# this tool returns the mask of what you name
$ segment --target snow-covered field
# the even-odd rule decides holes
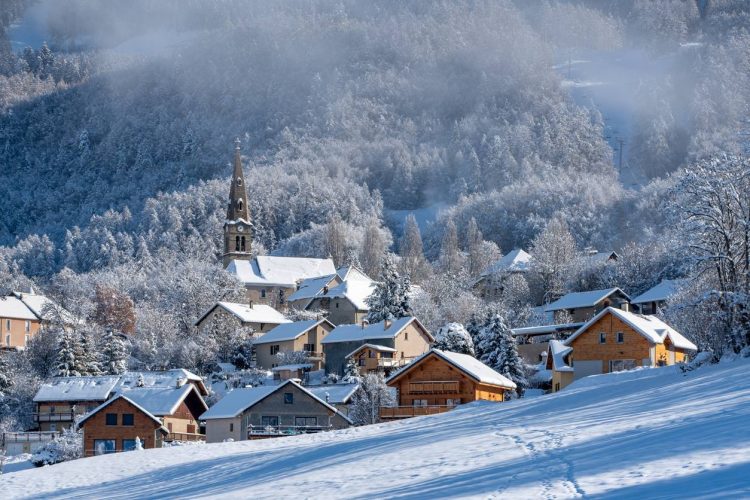
[[[684,375],[673,367],[591,377],[556,394],[503,404],[477,403],[446,414],[323,434],[270,440],[151,450],[92,458],[1,476],[2,498],[261,497],[369,498],[374,497],[462,497],[561,498],[585,496],[612,498],[737,498],[750,496],[750,359],[703,368]]]

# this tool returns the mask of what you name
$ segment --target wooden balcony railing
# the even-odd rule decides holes
[[[11,443],[34,442],[40,442],[51,441],[60,434],[56,431],[32,431],[28,432],[6,432],[2,433],[2,439],[0,443],[4,447]]]
[[[413,382],[409,383],[409,394],[455,394],[460,392],[460,385],[459,381],[425,381],[423,382]]]
[[[59,422],[68,421],[72,422],[76,414],[73,412],[33,412],[33,417],[36,422]]]
[[[204,434],[188,433],[170,432],[164,439],[164,441],[205,441],[206,437]]]
[[[384,407],[380,407],[380,419],[390,419],[409,418],[418,416],[431,415],[447,412],[455,408],[455,406],[441,405],[433,405],[429,406],[406,406]]]

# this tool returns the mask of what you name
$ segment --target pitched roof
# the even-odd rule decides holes
[[[697,346],[690,341],[681,334],[655,316],[649,315],[641,315],[625,311],[611,307],[607,307],[587,322],[565,341],[564,344],[570,346],[573,340],[579,336],[602,317],[607,314],[613,314],[643,336],[653,344],[663,344],[665,339],[669,338],[673,345],[678,348],[683,349],[697,351]]]
[[[217,302],[214,306],[213,306],[196,321],[194,325],[199,325],[216,307],[220,307],[237,318],[244,323],[253,323],[276,324],[288,323],[292,322],[271,306],[263,304],[254,304],[250,305],[246,304],[227,302]]]
[[[584,307],[590,307],[599,303],[603,300],[612,295],[619,292],[628,299],[630,298],[619,288],[615,287],[614,288],[571,293],[565,295],[556,301],[551,303],[545,307],[545,311],[553,311],[567,309],[574,309]]]
[[[577,329],[585,323],[583,322],[576,322],[570,323],[524,327],[511,329],[511,334],[520,336],[524,335],[528,336],[539,335],[547,335],[560,332],[572,331]]]
[[[291,384],[346,420],[350,423],[352,423],[350,419],[341,413],[334,407],[324,401],[304,387],[291,380],[288,380],[278,385],[236,389],[228,393],[205,413],[200,416],[200,420],[207,420],[227,418],[233,418],[250,408],[275,392]]]
[[[42,384],[34,398],[34,402],[73,401],[105,401],[113,392],[123,392],[129,389],[138,388],[163,388],[172,389],[183,386],[188,381],[194,382],[200,394],[205,396],[208,392],[201,378],[184,369],[173,369],[159,372],[130,372],[120,375],[65,377],[57,377],[50,379]],[[139,387],[139,381],[143,384]]]
[[[168,435],[169,431],[166,427],[164,427],[161,421],[147,410],[131,399],[123,394],[118,394],[118,395],[106,401],[85,415],[78,423],[78,427],[82,426],[84,423],[100,411],[119,399],[123,399],[130,403],[160,426],[158,428]]]
[[[375,288],[375,282],[369,279],[365,280],[361,279],[347,279],[342,283],[330,289],[325,296],[333,298],[343,298],[348,300],[360,311],[369,311],[369,307],[367,304],[367,300],[372,294]]]
[[[685,280],[662,280],[661,282],[650,289],[634,298],[631,302],[634,304],[639,304],[653,302],[665,301],[675,294],[680,287],[684,284]]]
[[[48,308],[53,307],[59,314],[63,321],[70,324],[82,322],[71,313],[63,308],[47,297],[33,293],[17,292],[13,292],[13,295],[23,302],[37,317],[46,320],[52,320],[57,319],[50,312]]]
[[[330,289],[331,282],[337,282],[341,278],[336,274],[310,278],[301,281],[297,290],[287,298],[289,302],[295,302],[300,300],[311,299],[323,291],[327,285]]]
[[[336,270],[332,260],[327,259],[269,256],[259,256],[250,261],[244,260],[232,260],[227,267],[227,271],[235,275],[239,280],[247,285],[256,285],[281,286],[289,288],[295,287],[298,281],[310,278],[336,274]]]
[[[272,342],[280,342],[294,340],[298,338],[310,330],[322,323],[328,323],[332,328],[334,325],[324,318],[319,320],[309,320],[285,323],[277,326],[254,341],[255,344],[264,344]]]
[[[571,372],[575,370],[564,362],[564,357],[574,349],[566,345],[561,341],[555,340],[551,340],[548,345],[552,364],[552,369],[556,371],[566,371]]]
[[[368,348],[380,352],[389,352],[393,353],[398,351],[393,348],[385,346],[370,343],[366,343],[361,345],[356,348],[351,352],[344,357],[349,358],[361,350]]]
[[[481,383],[499,386],[509,389],[516,389],[516,384],[504,376],[475,358],[469,355],[435,349],[434,348],[417,358],[403,368],[392,375],[385,381],[388,383],[394,381],[418,365],[424,359],[433,354],[444,360],[477,381]]]
[[[39,320],[40,317],[22,301],[16,296],[11,295],[9,296],[0,297],[0,317],[3,318],[29,320]]]
[[[482,272],[482,276],[490,275],[505,271],[506,272],[526,272],[530,267],[532,258],[528,253],[521,249],[514,249],[492,264],[484,271]]]
[[[348,342],[365,341],[373,339],[387,339],[394,338],[405,328],[413,322],[416,322],[431,340],[435,340],[432,336],[416,318],[412,316],[409,316],[393,320],[387,328],[384,321],[365,326],[354,324],[341,325],[337,327],[332,331],[322,340],[322,344],[330,344],[340,342]]]
[[[348,404],[352,397],[359,387],[359,383],[354,383],[350,384],[329,384],[317,386],[307,386],[308,391],[315,395],[318,398],[331,404]]]
[[[172,415],[192,391],[199,395],[197,390],[193,384],[187,384],[181,387],[168,388],[154,387],[138,387],[130,389],[120,393],[124,395],[130,400],[146,410],[153,415],[158,416]],[[206,411],[208,407],[200,396],[199,399]]]

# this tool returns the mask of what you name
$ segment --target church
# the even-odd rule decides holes
[[[265,304],[278,308],[285,308],[289,297],[295,292],[302,281],[312,278],[335,275],[337,271],[331,259],[266,256],[252,257],[252,243],[253,227],[241,160],[240,139],[235,139],[233,171],[227,208],[227,216],[224,225],[224,243],[223,264],[226,270],[237,277],[246,287],[249,304]]]

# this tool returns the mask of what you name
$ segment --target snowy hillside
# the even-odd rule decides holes
[[[587,496],[614,498],[741,497],[750,496],[750,437],[745,429],[750,418],[750,361],[742,360],[682,374],[675,367],[590,377],[557,394],[505,404],[474,404],[447,414],[305,437],[165,449],[98,457],[2,476],[0,486],[4,498],[39,497],[51,498],[198,497],[389,497],[502,496],[518,498],[561,498]]]

